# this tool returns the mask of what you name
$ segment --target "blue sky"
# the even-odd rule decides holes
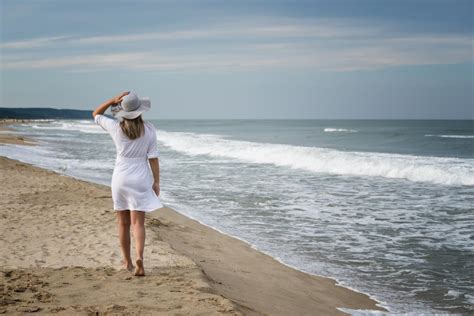
[[[152,110],[146,114],[146,118],[338,118],[439,119],[474,118],[473,101],[473,12],[472,1],[445,0],[298,1],[12,1],[0,1],[1,16],[0,107],[25,107],[29,106],[92,109],[105,100],[123,91],[131,90],[152,99]]]

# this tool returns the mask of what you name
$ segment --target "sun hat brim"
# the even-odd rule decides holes
[[[134,119],[136,118],[143,113],[147,111],[151,108],[151,102],[149,98],[140,98],[140,105],[136,110],[128,112],[122,109],[118,113],[114,113],[114,117],[118,119],[124,118],[129,119]]]

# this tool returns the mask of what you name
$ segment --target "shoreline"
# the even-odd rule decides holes
[[[147,262],[158,262],[161,268],[171,268],[161,263],[169,256],[176,256],[169,260],[174,263],[177,257],[200,270],[207,285],[205,292],[211,291],[221,299],[229,313],[253,315],[268,314],[310,314],[316,312],[332,315],[346,314],[336,308],[386,311],[380,304],[367,295],[337,284],[336,280],[303,272],[285,264],[253,247],[244,241],[219,231],[169,208],[164,208],[147,214],[147,227],[154,232],[147,240],[157,238],[161,247],[169,249],[166,253],[148,244],[145,249]],[[101,214],[114,215],[110,207],[104,211],[104,202],[111,204],[109,187],[78,179],[11,159],[2,157],[0,161],[2,166],[8,164],[27,173],[49,173],[56,181],[81,183],[81,187],[100,191]],[[81,267],[87,269],[95,268],[103,270],[88,272],[97,277],[111,266],[106,264],[88,266],[83,262]],[[62,269],[46,262],[27,265],[26,268],[43,269],[55,268]],[[49,200],[38,201],[38,196],[29,194],[35,203],[42,202],[41,208],[49,208],[56,206]],[[103,249],[113,248],[115,255],[119,251],[118,240],[111,239],[110,247],[98,247]],[[58,269],[48,273],[48,277],[58,274]],[[8,267],[2,259],[1,269],[4,271]],[[68,190],[58,190],[57,194],[68,194]],[[81,202],[90,198],[86,195],[78,198]],[[95,206],[97,197],[90,202],[91,207]],[[149,252],[156,251],[155,256],[149,257]],[[73,209],[76,205],[72,203],[68,207]],[[82,251],[77,244],[75,251]],[[115,228],[113,224],[110,231],[114,232]],[[67,231],[75,227],[65,227]],[[17,207],[24,207],[22,202]],[[37,179],[30,175],[29,179]],[[112,273],[113,278],[118,274]],[[133,311],[127,308],[127,312]]]
[[[381,309],[375,309],[370,311],[384,312],[389,313],[388,307],[385,302],[379,300],[374,296],[369,293],[364,292],[351,287],[351,286],[343,284],[342,282],[335,277],[327,276],[309,272],[302,270],[295,266],[286,263],[266,252],[260,249],[253,245],[249,242],[241,238],[234,236],[223,231],[219,229],[206,224],[195,218],[180,212],[173,208],[169,207],[165,207],[165,209],[168,209],[189,220],[194,221],[199,225],[205,226],[205,227],[218,233],[241,242],[246,246],[276,261],[280,264],[291,269],[313,277],[327,279],[334,281],[334,285],[351,291],[360,294],[367,296],[370,299],[375,302],[376,307]],[[150,217],[158,219],[159,215],[152,215],[151,213]]]
[[[29,146],[37,144],[34,140],[18,135],[12,130],[9,128],[9,125],[21,123],[28,123],[32,120],[12,119],[0,119],[0,145],[3,144],[27,145]]]
[[[150,214],[152,218],[159,219],[158,227],[162,226],[158,234],[176,250],[199,263],[210,278],[212,283],[218,292],[238,303],[246,304],[271,315],[305,315],[310,311],[326,315],[332,315],[337,308],[357,310],[366,310],[382,312],[388,312],[382,304],[366,294],[340,284],[335,279],[305,272],[284,263],[268,254],[257,249],[244,240],[237,238],[180,213],[170,208],[166,208]],[[262,306],[262,302],[273,302],[273,306]],[[216,252],[221,254],[218,260],[213,259]],[[262,284],[266,287],[265,291],[257,288]],[[307,295],[313,291],[323,295]],[[236,280],[244,280],[244,286]],[[327,306],[337,307],[332,309]],[[220,264],[225,261],[224,265]]]

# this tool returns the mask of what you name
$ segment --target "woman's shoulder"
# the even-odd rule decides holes
[[[118,124],[118,123],[115,119],[102,114],[96,114],[94,117],[94,119],[95,123],[99,125],[105,130],[109,132],[109,133],[113,131],[117,128]]]
[[[148,121],[144,121],[144,125],[149,128],[152,129],[156,130],[156,129],[155,125]]]

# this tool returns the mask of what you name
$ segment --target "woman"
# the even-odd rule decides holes
[[[136,265],[134,275],[139,276],[145,276],[143,256],[145,241],[145,229],[144,225],[145,213],[153,211],[163,206],[158,196],[160,191],[159,178],[159,168],[156,132],[155,128],[151,123],[142,121],[142,113],[150,109],[151,104],[149,98],[139,98],[135,93],[124,92],[100,105],[93,113],[94,121],[109,133],[113,140],[117,151],[116,161],[112,177],[111,187],[114,211],[116,211],[120,242],[124,259],[124,267],[131,272],[134,268],[130,253],[130,226],[132,226],[136,250]],[[102,115],[111,106],[114,119]]]

